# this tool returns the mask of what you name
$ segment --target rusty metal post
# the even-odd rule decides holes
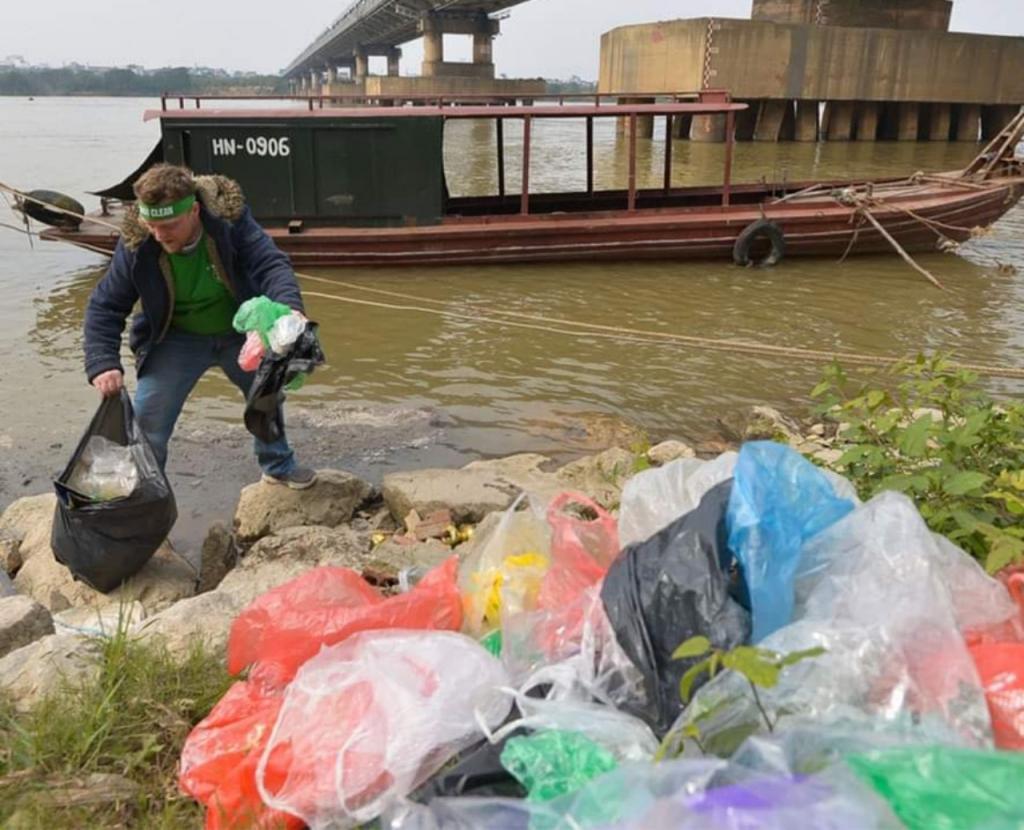
[[[629,114],[629,138],[628,181],[627,210],[633,212],[636,208],[636,159],[637,127],[637,114],[634,112]]]
[[[530,154],[531,132],[531,115],[524,115],[523,136],[522,167],[522,178],[520,208],[520,213],[526,216],[529,212],[529,170]]]
[[[505,169],[504,146],[504,130],[503,126],[504,120],[500,117],[496,118],[497,147],[497,163],[498,191],[499,197],[504,198],[505,194]]]
[[[729,206],[730,202],[731,179],[734,136],[734,129],[735,115],[733,111],[729,111],[726,116],[725,154],[722,205]]]
[[[666,116],[665,129],[665,147],[664,170],[664,191],[667,195],[671,189],[672,146],[673,128],[673,115],[669,112]]]
[[[594,184],[593,167],[593,116],[586,116],[586,145],[587,175],[587,195],[592,197]]]

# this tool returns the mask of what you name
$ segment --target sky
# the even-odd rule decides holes
[[[290,0],[283,6],[249,0],[107,0],[49,0],[45,3],[3,0],[0,4],[0,60],[17,54],[30,63],[57,66],[73,62],[102,66],[137,64],[152,68],[164,66],[206,66],[273,73],[284,68],[348,6],[350,0]],[[749,17],[751,0],[531,0],[512,8],[493,47],[497,72],[513,77],[567,78],[574,75],[593,80],[597,78],[600,34],[619,25],[701,16]],[[1024,2],[1020,0],[955,0],[952,30],[1024,36]],[[471,44],[469,37],[447,37],[446,60],[470,60]],[[402,74],[417,74],[422,52],[420,40],[403,46]]]

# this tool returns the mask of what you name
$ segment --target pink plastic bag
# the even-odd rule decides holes
[[[576,599],[584,591],[601,580],[619,551],[617,524],[615,518],[583,493],[565,492],[555,497],[548,507],[547,519],[552,531],[551,553],[552,565],[542,583],[537,605],[543,609],[553,610],[562,608]],[[567,512],[567,508],[573,505],[581,506],[594,514],[594,519],[580,518]]]
[[[239,354],[238,361],[239,366],[245,371],[252,372],[258,368],[265,354],[265,347],[259,332],[254,330],[248,332],[245,342]]]
[[[233,621],[228,644],[228,669],[233,675],[256,663],[250,675],[269,685],[280,686],[291,680],[304,662],[315,655],[322,647],[335,644],[360,631],[385,628],[458,630],[462,622],[462,602],[456,582],[457,557],[453,556],[430,572],[408,593],[384,598],[357,573],[347,568],[325,567],[316,568],[258,597]]]

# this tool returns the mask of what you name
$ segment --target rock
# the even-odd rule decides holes
[[[154,613],[185,597],[195,594],[196,575],[189,564],[176,555],[168,543],[163,544],[140,572],[110,593],[103,594],[74,579],[68,569],[56,561],[50,548],[48,533],[44,548],[32,549],[14,580],[15,587],[22,593],[30,596],[54,613],[81,606],[98,607],[140,601],[148,613]],[[23,551],[30,536],[22,544]]]
[[[808,430],[808,435],[820,438],[824,437],[826,433],[825,425],[822,423],[817,423],[810,426]]]
[[[372,493],[371,485],[355,476],[339,470],[321,470],[315,485],[307,490],[293,490],[287,487],[259,482],[243,488],[234,519],[236,536],[240,544],[247,545],[286,528],[316,525],[335,527],[350,520],[354,512]]]
[[[60,690],[65,683],[75,685],[93,682],[99,675],[100,643],[95,639],[73,634],[52,634],[13,651],[0,659],[0,690],[9,694],[18,710],[24,712]]]
[[[455,523],[478,522],[489,512],[505,510],[521,491],[541,488],[548,489],[552,486],[552,474],[542,471],[540,466],[549,462],[545,456],[534,454],[519,454],[500,459],[472,462],[461,469],[433,469],[387,474],[382,485],[383,496],[394,519],[400,523],[413,510],[423,516],[448,508]]]
[[[395,577],[402,569],[413,567],[433,568],[447,560],[453,553],[453,549],[436,538],[427,540],[409,544],[405,544],[392,540],[386,541],[374,548],[371,553],[371,560],[367,566],[376,572]]]
[[[13,574],[21,567],[22,559],[20,551],[21,543],[21,538],[17,537],[11,529],[0,529],[0,567],[6,574]]]
[[[18,595],[0,598],[0,657],[54,632],[53,620],[47,610],[29,597]]]
[[[695,450],[689,445],[683,442],[675,440],[667,440],[656,445],[647,450],[646,456],[651,463],[660,466],[681,458],[693,458],[696,454]]]
[[[742,436],[743,441],[769,440],[790,444],[801,438],[801,429],[799,424],[784,415],[774,408],[762,405],[755,405],[748,410]]]
[[[93,636],[112,637],[120,630],[129,631],[146,618],[146,611],[141,602],[134,602],[111,604],[103,606],[86,606],[73,608],[54,614],[53,619],[57,631],[63,633],[75,633]]]
[[[637,455],[629,450],[613,447],[597,455],[585,457],[569,463],[558,470],[555,475],[559,490],[573,490],[582,492],[607,509],[611,509],[617,506],[621,495],[621,490],[625,480],[634,474]]]
[[[202,546],[200,575],[198,592],[202,593],[214,589],[231,569],[237,564],[238,554],[230,528],[224,522],[216,522],[210,527]]]
[[[812,456],[826,465],[830,467],[836,463],[840,457],[844,454],[842,450],[830,448],[822,448],[813,452]]]
[[[211,653],[222,658],[226,655],[226,647],[231,624],[243,607],[236,597],[224,591],[214,590],[178,602],[159,613],[146,619],[137,625],[132,633],[142,641],[158,642],[165,646],[171,655],[180,659],[186,658],[197,644],[201,644]]]
[[[19,541],[18,558],[20,567],[28,560],[31,554],[43,548],[48,549],[53,517],[56,505],[56,496],[51,493],[34,496],[24,497],[13,502],[0,516],[0,533]],[[8,569],[9,574],[17,569]]]
[[[296,577],[309,569],[323,565],[345,566],[360,571],[373,560],[373,556],[368,538],[361,536],[345,526],[336,528],[314,526],[289,528],[258,541],[221,582],[217,590],[229,594],[243,607],[261,594]]]

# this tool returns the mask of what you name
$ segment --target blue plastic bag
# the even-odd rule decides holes
[[[738,559],[750,594],[754,642],[758,642],[790,621],[793,607],[793,585],[802,546],[806,541],[844,516],[855,507],[852,501],[837,496],[829,479],[817,468],[795,451],[783,445],[765,441],[747,443],[741,449],[734,475],[734,483],[727,511],[728,545]]]

